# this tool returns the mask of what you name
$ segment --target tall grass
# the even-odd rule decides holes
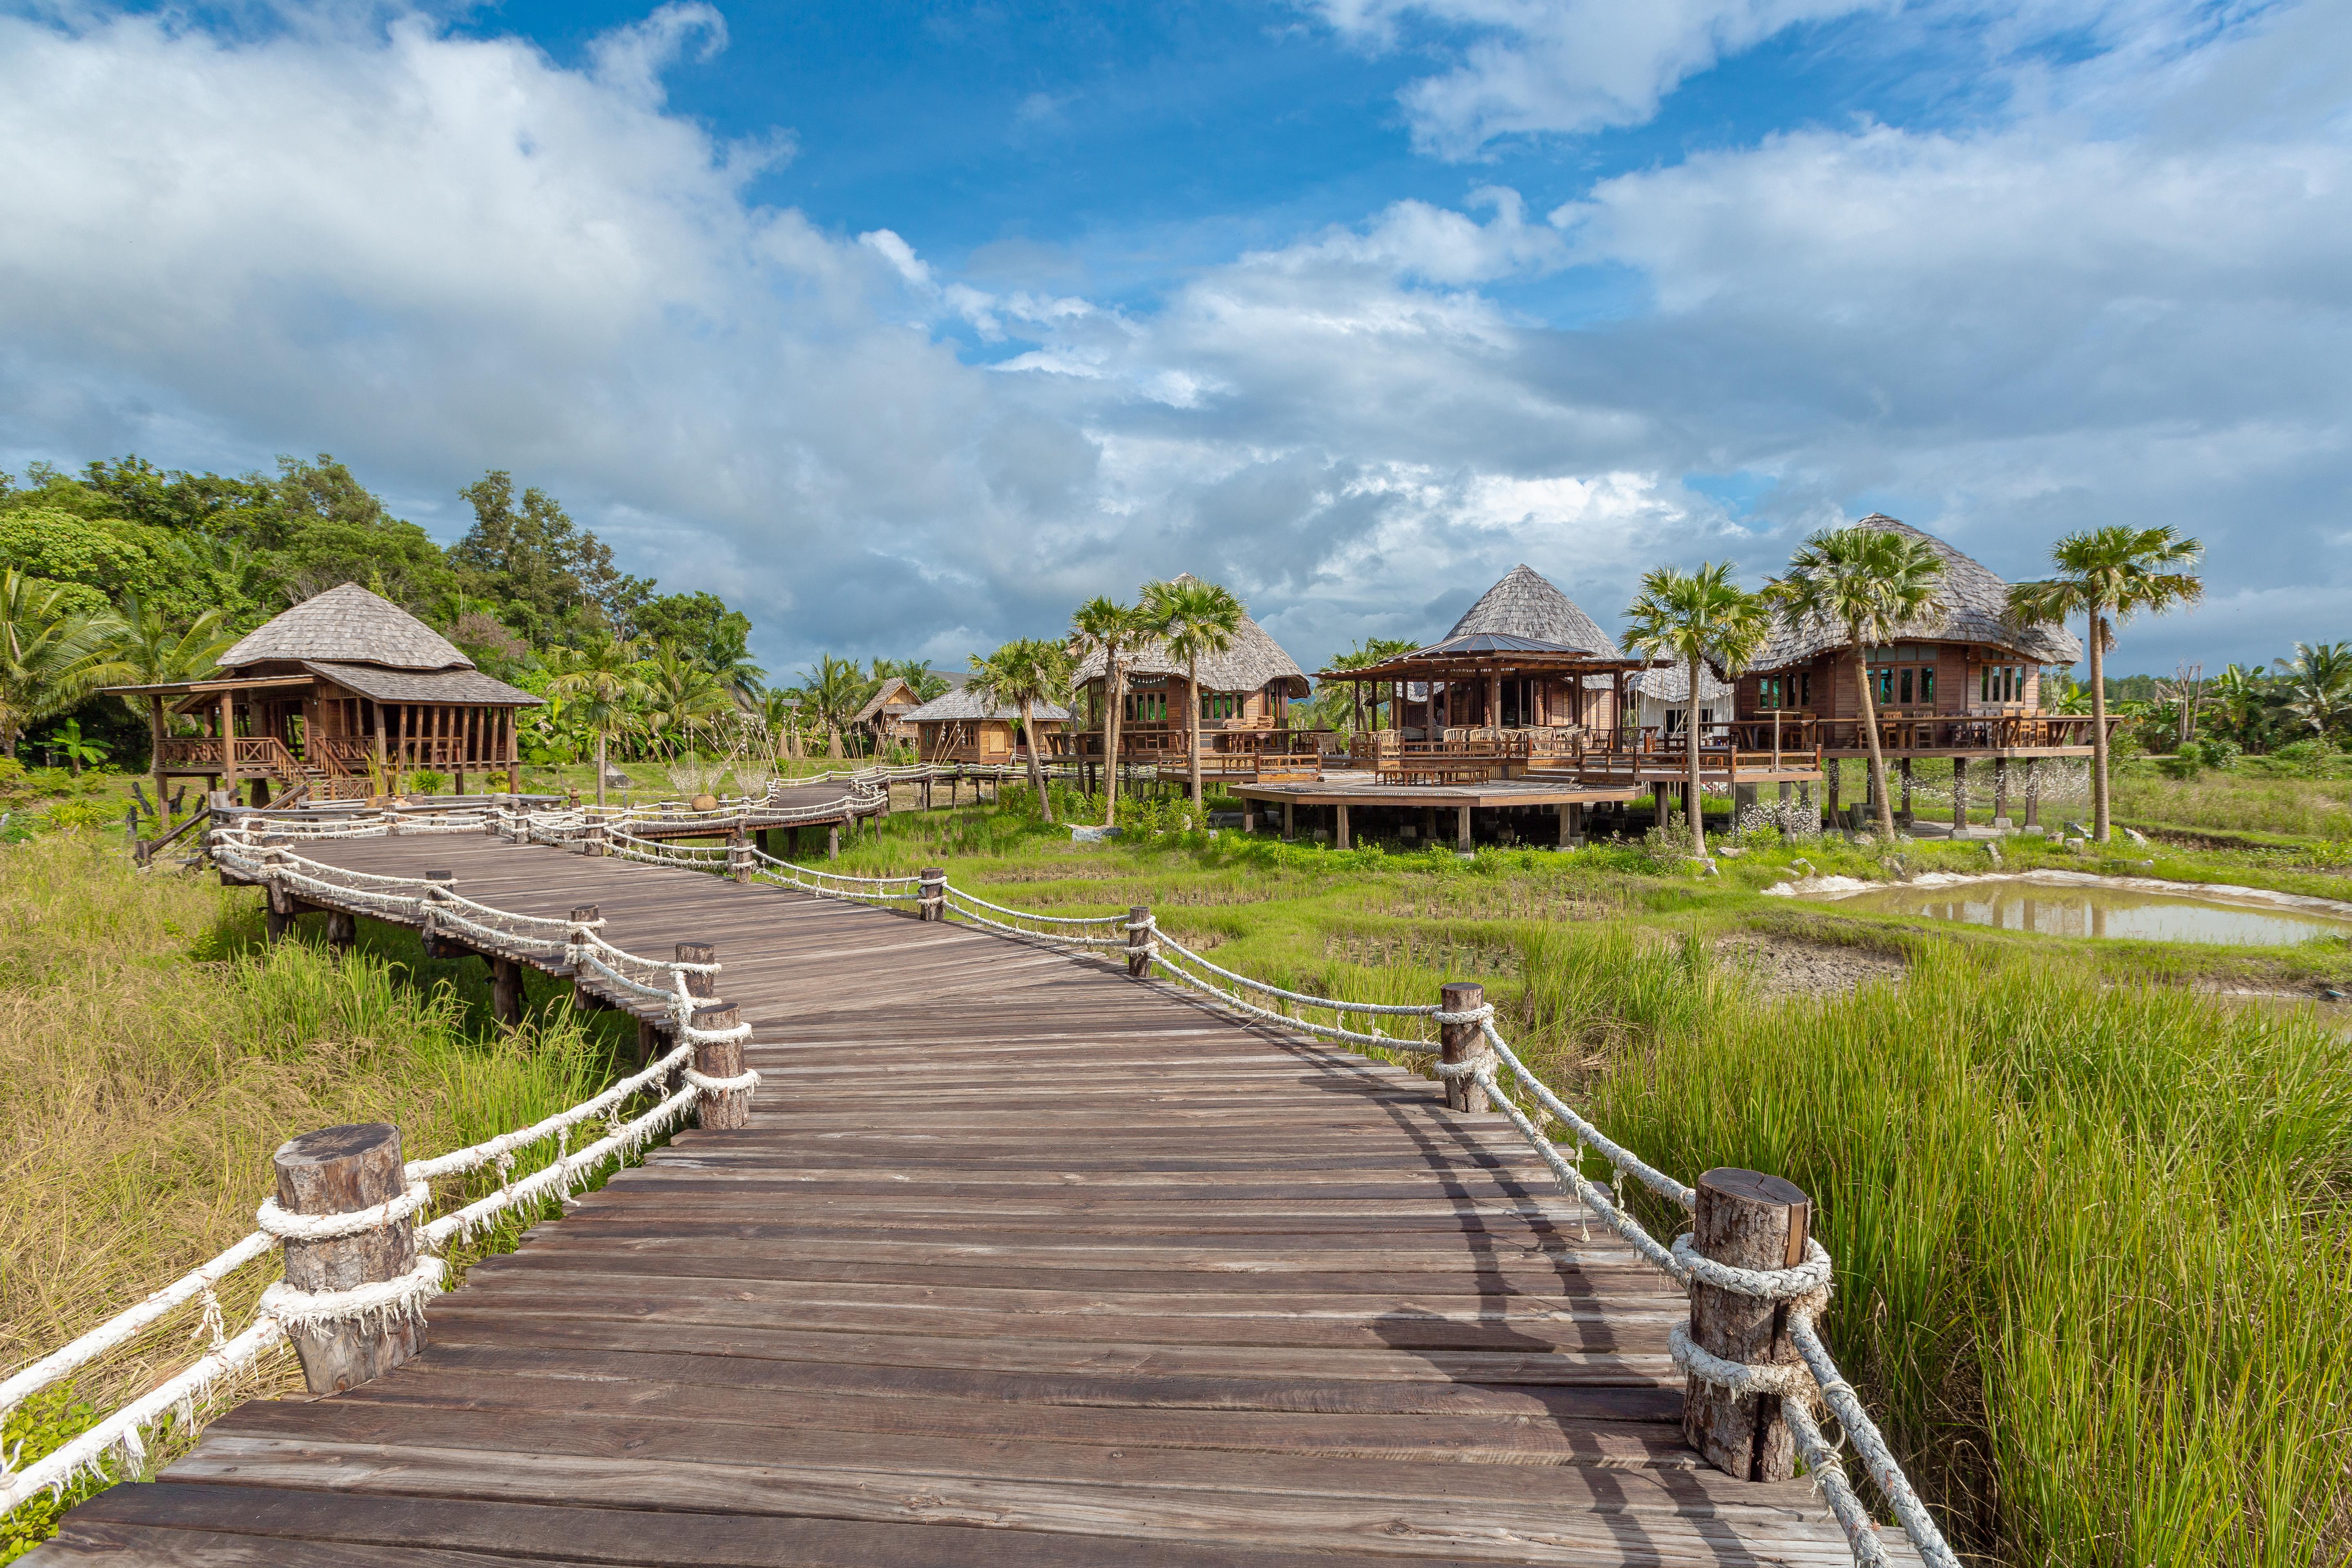
[[[2172,779],[2143,766],[2117,770],[2112,781],[2114,810],[2118,818],[2158,825],[2336,839],[2352,838],[2352,785],[2342,782],[2261,776],[2235,770],[2205,772],[2188,779]]]
[[[0,1368],[40,1355],[249,1232],[278,1143],[299,1133],[352,1121],[393,1121],[411,1154],[431,1153],[529,1121],[593,1093],[614,1072],[614,1037],[593,1031],[555,995],[522,1030],[499,1031],[479,1001],[478,965],[425,963],[412,937],[367,924],[367,947],[339,960],[305,942],[260,945],[258,894],[169,872],[133,873],[118,851],[55,837],[0,851]],[[142,1389],[192,1353],[193,1307],[79,1376],[74,1397],[103,1409]],[[256,1265],[220,1291],[232,1325],[249,1311],[269,1272]],[[286,1389],[298,1375],[285,1352],[224,1395]],[[25,1519],[39,1503],[0,1523],[0,1541],[38,1539]],[[54,1445],[64,1404],[51,1400],[47,1437],[26,1448],[28,1458]]]
[[[1616,1031],[1606,1068],[1589,1080],[1597,1121],[1656,1163],[1688,1177],[1711,1165],[1746,1166],[1788,1175],[1817,1198],[1817,1232],[1839,1259],[1840,1292],[1825,1325],[1832,1343],[1958,1541],[1987,1563],[2111,1567],[2228,1563],[2284,1568],[2346,1561],[2352,1491],[2342,1456],[2352,1418],[2352,1357],[2340,1336],[2352,1310],[2352,1250],[2344,1235],[2352,1159],[2352,1089],[2344,1041],[2307,1019],[2234,1014],[2181,992],[2111,988],[2064,965],[1927,950],[1906,980],[1825,1003],[1766,1004],[1725,983],[1696,945],[1580,943],[1572,935],[1548,945],[1571,994]]]

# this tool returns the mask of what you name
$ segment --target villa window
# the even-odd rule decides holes
[[[1882,709],[1902,709],[1934,706],[1937,673],[1933,662],[1910,662],[1927,651],[1900,647],[1881,651],[1880,658],[1891,658],[1884,664],[1874,661],[1871,673],[1874,685],[1873,693],[1876,705]]]
[[[2025,700],[2025,670],[2021,666],[1989,666],[1980,667],[1980,700],[1989,703],[2019,703]]]
[[[1245,699],[1241,693],[1205,693],[1201,700],[1201,715],[1204,721],[1232,720],[1241,716]]]
[[[1758,689],[1758,709],[1764,711],[1786,709],[1805,709],[1811,706],[1811,672],[1801,672],[1790,676],[1759,678]]]
[[[1125,701],[1125,719],[1129,721],[1165,721],[1167,717],[1167,693],[1163,690],[1129,692]]]

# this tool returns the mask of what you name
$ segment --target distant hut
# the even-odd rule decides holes
[[[1120,725],[1122,752],[1130,759],[1183,758],[1187,704],[1197,700],[1200,741],[1205,751],[1253,751],[1287,731],[1289,702],[1307,697],[1312,686],[1297,664],[1255,621],[1244,615],[1228,649],[1200,659],[1198,691],[1190,689],[1187,663],[1171,654],[1164,643],[1155,638],[1121,655],[1126,694]],[[1106,657],[1097,649],[1079,661],[1075,679],[1086,694],[1087,713],[1079,749],[1099,757],[1108,710]],[[1194,584],[1200,580],[1186,573],[1173,581]]]
[[[395,789],[404,776],[425,769],[451,775],[463,794],[469,775],[503,773],[509,792],[519,790],[518,711],[542,700],[479,671],[465,654],[413,616],[355,584],[346,584],[298,604],[247,636],[222,656],[220,674],[199,681],[111,688],[118,695],[148,697],[160,731],[165,710],[197,720],[202,735],[163,739],[155,763],[158,777],[204,777],[232,792],[248,783],[257,804],[277,790],[305,784],[316,798],[365,798],[378,788]]]
[[[989,705],[969,689],[958,689],[908,711],[900,721],[916,734],[919,757],[926,762],[956,762],[982,764],[1009,763],[1020,757],[1016,733],[1022,718],[1018,707],[1011,704]],[[1067,731],[1070,713],[1056,704],[1038,703],[1032,709],[1038,731],[1046,746],[1040,756],[1052,753],[1054,738]]]
[[[1643,670],[1629,678],[1624,685],[1633,706],[1634,727],[1664,734],[1680,733],[1690,722],[1689,672],[1687,666],[1676,665]],[[1703,734],[1707,727],[1729,721],[1732,715],[1733,687],[1702,664],[1697,720]]]
[[[906,679],[892,675],[880,681],[876,691],[853,717],[852,724],[869,732],[877,751],[892,744],[914,741],[916,733],[908,721],[908,716],[923,705],[923,700]]]

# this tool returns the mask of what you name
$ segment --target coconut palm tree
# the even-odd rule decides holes
[[[1846,646],[1855,656],[1872,795],[1876,804],[1878,832],[1892,839],[1894,826],[1867,650],[1893,642],[1905,624],[1938,607],[1937,590],[1945,569],[1942,558],[1927,542],[1893,531],[1857,525],[1816,532],[1794,553],[1783,575],[1768,584],[1764,595],[1791,622],[1815,620],[1844,630]]]
[[[130,671],[116,683],[130,685],[161,685],[201,679],[216,671],[218,658],[236,639],[222,630],[223,611],[216,607],[202,611],[185,628],[174,629],[159,606],[131,594],[122,603],[120,626],[110,649],[113,660]],[[167,725],[159,702],[125,696],[123,705],[149,720],[151,731],[151,777],[155,790],[160,832],[171,828],[163,783],[162,750]]]
[[[633,645],[599,633],[577,647],[562,650],[556,661],[551,692],[566,700],[569,715],[593,729],[596,742],[596,803],[601,808],[605,803],[609,735],[627,722],[630,704],[645,698],[646,689]]]
[[[2100,843],[2109,840],[2109,752],[2103,657],[2114,645],[2114,629],[2142,610],[2157,613],[2201,599],[2202,580],[2186,570],[2201,557],[2201,544],[2167,526],[2142,529],[2116,523],[2064,536],[2051,550],[2059,574],[2047,580],[2015,584],[2008,593],[2008,615],[2016,625],[2059,623],[2076,614],[2086,616],[2094,731],[2094,838]]]
[[[988,709],[1007,705],[1018,709],[1026,740],[1027,776],[1038,797],[1042,819],[1049,825],[1054,821],[1045,780],[1039,760],[1041,739],[1034,714],[1038,703],[1060,703],[1068,696],[1073,668],[1068,649],[1062,644],[1043,639],[1024,639],[1009,642],[986,658],[971,655],[969,688]]]
[[[910,691],[919,702],[929,702],[945,694],[951,687],[947,679],[929,668],[925,660],[910,658],[898,661],[877,660],[875,666],[876,677],[885,679],[895,677],[904,681]]]
[[[1191,799],[1197,812],[1204,805],[1198,745],[1202,700],[1199,684],[1200,659],[1229,650],[1245,616],[1244,606],[1227,588],[1186,575],[1173,580],[1151,583],[1145,590],[1142,608],[1153,633],[1163,640],[1171,657],[1184,661],[1187,668],[1187,733]]]
[[[2352,643],[2310,645],[2295,642],[2294,658],[2273,661],[2284,679],[2279,684],[2279,698],[2282,708],[2309,727],[2325,742],[2352,710]]]
[[[1735,675],[1769,642],[1772,628],[1771,609],[1762,595],[1740,588],[1732,579],[1733,563],[1702,564],[1695,573],[1662,566],[1645,574],[1638,596],[1628,608],[1626,648],[1643,658],[1671,658],[1685,667],[1692,699],[1689,721],[1685,727],[1687,764],[1688,815],[1694,857],[1706,858],[1701,789],[1701,738],[1696,720],[1702,666],[1715,664],[1727,677]]]
[[[133,678],[129,667],[109,658],[111,642],[121,630],[121,621],[110,612],[92,614],[77,611],[75,590],[6,569],[0,571],[0,757],[12,757],[27,726],[77,706],[98,686],[127,682]]]
[[[2247,667],[2231,663],[2213,680],[2213,703],[2231,738],[2241,746],[2252,750],[2276,684],[2260,666]]]
[[[692,751],[695,732],[731,705],[731,689],[720,678],[680,650],[674,643],[664,641],[641,664],[640,678],[644,685],[645,716],[650,730],[656,736],[667,736],[673,745]]]
[[[843,733],[875,690],[876,681],[863,671],[856,661],[841,659],[828,654],[822,656],[819,665],[808,672],[797,692],[803,700],[803,710],[825,727],[829,758],[843,756]]]
[[[1118,776],[1119,743],[1127,674],[1123,658],[1151,636],[1150,621],[1142,607],[1120,604],[1107,595],[1098,595],[1082,604],[1073,615],[1069,647],[1081,659],[1101,651],[1105,660],[1105,744],[1107,793],[1104,826],[1114,826]]]

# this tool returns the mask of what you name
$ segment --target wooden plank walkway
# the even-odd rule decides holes
[[[1090,1568],[1328,1568],[1352,1563],[1843,1564],[1849,1550],[1807,1484],[1744,1485],[1700,1466],[1680,1437],[1680,1385],[1664,1349],[1684,1299],[1605,1230],[1591,1235],[1501,1116],[1449,1114],[1427,1079],[1231,1019],[1115,968],[978,931],[662,868],[453,837],[337,841],[302,852],[365,870],[451,869],[468,896],[533,914],[598,903],[613,941],[650,954],[682,938],[718,944],[720,993],[752,1022],[761,1085],[748,1130],[685,1132],[433,1305],[428,1350],[391,1375],[337,1396],[252,1402],[224,1416],[155,1484],[117,1486],[77,1510],[31,1563],[491,1566],[517,1563]]]

